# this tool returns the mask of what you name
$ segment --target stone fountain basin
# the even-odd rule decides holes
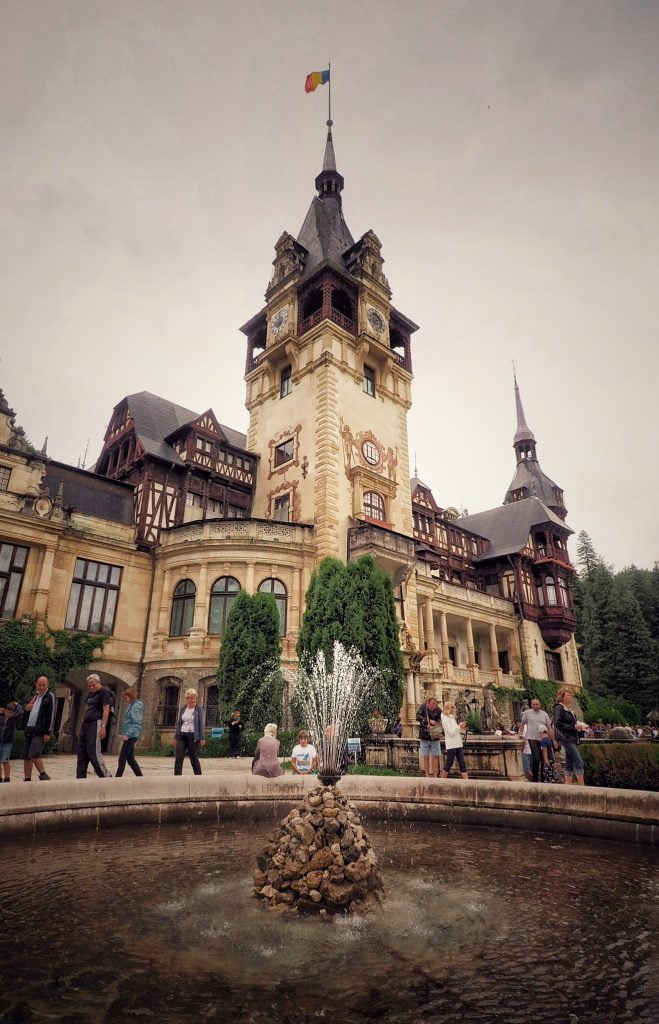
[[[427,780],[415,778],[347,776],[339,784],[339,790],[350,798],[364,822],[399,821],[491,826],[655,845],[659,842],[659,794],[643,791],[476,780]],[[317,779],[286,776],[271,780],[244,775],[221,777],[196,777],[53,781],[28,787],[3,787],[0,809],[0,838],[69,829],[92,829],[152,823],[207,821],[278,822],[301,798],[304,793],[317,785]]]

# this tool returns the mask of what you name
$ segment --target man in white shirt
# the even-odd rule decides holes
[[[553,725],[549,715],[542,709],[540,701],[534,697],[531,701],[531,707],[523,712],[521,719],[521,727],[523,732],[526,727],[526,738],[531,749],[532,782],[539,782],[541,755],[539,729],[541,725],[545,727],[550,738],[554,739]]]

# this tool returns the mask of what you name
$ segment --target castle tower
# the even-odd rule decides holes
[[[393,307],[378,238],[370,229],[355,243],[342,212],[343,176],[337,171],[330,120],[322,168],[315,180],[316,191],[297,239],[285,231],[275,245],[274,273],[265,294],[266,306],[240,329],[247,335],[246,404],[250,414],[247,448],[261,455],[252,513],[253,517],[314,524],[318,560],[328,555],[346,559],[348,529],[366,521],[411,537],[412,532],[407,423],[412,377],[410,339],[417,326]]]
[[[567,515],[563,492],[542,470],[537,458],[536,441],[533,433],[527,425],[517,380],[514,373],[514,385],[517,419],[517,426],[513,442],[517,465],[515,473],[504,499],[504,505],[531,497],[537,497],[564,521]]]

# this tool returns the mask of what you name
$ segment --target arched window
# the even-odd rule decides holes
[[[155,723],[156,727],[165,728],[174,728],[176,725],[180,695],[180,684],[174,681],[165,679],[160,683],[160,698],[158,707],[156,712]]]
[[[207,728],[212,728],[219,725],[219,688],[216,684],[211,684],[206,687],[205,716],[205,723]]]
[[[172,603],[172,608],[170,626],[170,637],[189,635],[193,623],[196,589],[194,584],[191,580],[187,579],[179,582],[175,588]]]
[[[228,576],[217,579],[213,585],[211,591],[208,626],[208,633],[212,635],[222,635],[226,625],[226,621],[232,604],[240,590],[240,584],[235,578]]]
[[[365,515],[369,518],[379,521],[385,521],[385,505],[384,500],[381,495],[373,491],[369,491],[364,494],[363,505]]]
[[[260,583],[258,590],[261,593],[266,593],[270,594],[274,597],[278,612],[280,621],[280,634],[285,636],[287,621],[287,593],[285,585],[279,580],[275,578],[267,578]]]
[[[547,605],[557,605],[558,603],[557,593],[555,581],[553,576],[547,576],[545,579],[545,586],[547,598]]]

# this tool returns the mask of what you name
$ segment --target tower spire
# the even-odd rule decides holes
[[[517,419],[517,427],[514,439],[514,445],[516,446],[518,442],[525,441],[531,441],[535,443],[535,438],[533,433],[528,426],[526,422],[515,369],[513,367],[514,379],[514,386],[516,407]]]

